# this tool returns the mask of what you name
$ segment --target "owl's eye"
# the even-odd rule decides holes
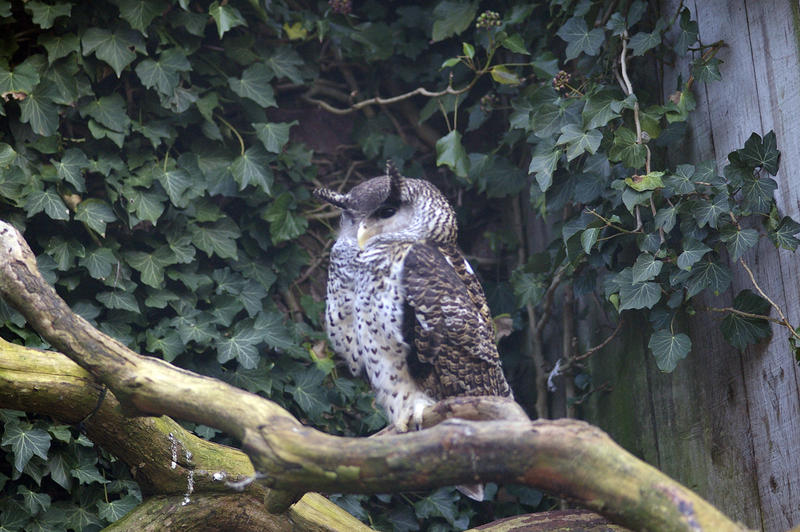
[[[385,206],[380,208],[375,212],[375,216],[382,219],[386,219],[392,217],[398,210],[394,207],[389,206]]]

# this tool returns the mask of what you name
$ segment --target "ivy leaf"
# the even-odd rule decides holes
[[[501,41],[501,45],[512,52],[524,55],[530,55],[530,52],[527,51],[523,37],[519,34],[512,34]]]
[[[116,132],[127,133],[130,126],[130,119],[127,115],[125,102],[119,93],[114,93],[111,95],[101,97],[80,107],[81,116],[90,116],[104,127]]]
[[[448,521],[451,525],[455,522],[457,505],[453,503],[459,499],[459,495],[455,491],[450,488],[441,488],[430,495],[414,503],[414,509],[418,518],[427,519],[427,518],[440,517]]]
[[[692,297],[704,289],[709,288],[715,295],[719,295],[727,289],[731,281],[732,277],[729,269],[721,264],[709,260],[705,260],[693,267],[692,274],[687,285],[687,293],[688,297]]]
[[[609,154],[609,159],[614,162],[621,162],[626,166],[634,169],[644,167],[646,160],[646,147],[642,144],[636,142],[636,134],[628,128],[622,127],[615,132],[613,142]]]
[[[675,173],[666,177],[664,180],[664,184],[673,194],[684,195],[690,194],[695,191],[695,185],[693,179],[695,172],[695,166],[687,164],[682,164],[677,167]]]
[[[69,455],[65,452],[59,450],[58,452],[50,453],[47,463],[47,470],[52,480],[68,491],[70,491],[72,486],[72,481],[69,472],[71,468]]]
[[[163,246],[151,253],[136,251],[131,251],[125,254],[125,258],[127,262],[131,267],[140,272],[142,282],[147,285],[155,288],[159,288],[163,285],[164,277],[164,267],[174,263],[174,258],[169,247]]]
[[[169,198],[171,203],[177,207],[183,208],[188,206],[190,200],[200,195],[203,192],[193,185],[195,184],[187,172],[181,168],[177,168],[165,171],[159,167],[154,173],[156,178],[164,188]]]
[[[140,190],[136,189],[128,192],[129,211],[134,212],[139,219],[149,221],[155,225],[165,209],[163,202],[166,199],[163,192],[154,190]]]
[[[631,268],[626,268],[616,275],[616,282],[619,287],[620,304],[619,309],[620,312],[627,309],[631,309],[652,308],[661,298],[661,289],[659,284],[654,282],[635,282],[633,279],[633,273]]]
[[[281,153],[289,138],[289,132],[291,127],[298,124],[297,120],[287,123],[254,123],[251,125],[255,128],[257,136],[269,153]]]
[[[698,81],[707,83],[721,80],[722,76],[719,70],[719,64],[722,62],[717,58],[711,58],[705,61],[700,60],[692,65],[692,74]]]
[[[677,220],[677,211],[676,207],[672,206],[670,207],[665,207],[658,210],[655,216],[654,221],[656,228],[661,228],[666,233],[671,232],[675,225]]]
[[[244,154],[239,156],[231,166],[231,172],[235,180],[240,186],[241,191],[251,184],[260,187],[268,197],[272,195],[272,188],[274,177],[272,170],[269,165],[270,159],[267,153],[260,146],[254,146],[247,149]]]
[[[32,14],[32,22],[43,29],[47,29],[53,26],[55,19],[64,16],[68,17],[71,13],[71,9],[72,5],[68,3],[57,4],[51,5],[36,1],[30,1],[25,4],[25,10]]]
[[[119,0],[118,5],[120,12],[120,17],[128,22],[131,27],[139,31],[145,36],[147,36],[147,29],[154,18],[164,12],[167,6],[163,2],[151,0]]]
[[[734,313],[730,313],[722,320],[721,329],[724,337],[731,345],[741,350],[764,339],[769,337],[772,333],[768,320],[744,316]],[[771,308],[769,302],[751,291],[746,289],[741,291],[734,300],[733,308],[739,311],[757,315],[768,316]]]
[[[634,283],[638,283],[648,281],[656,277],[660,272],[664,263],[657,259],[652,255],[648,253],[643,253],[639,255],[632,268],[632,279]]]
[[[96,198],[90,198],[80,202],[76,208],[75,213],[75,219],[83,222],[94,231],[104,237],[107,224],[118,220],[110,205],[104,201]]]
[[[323,413],[330,411],[332,404],[325,393],[326,388],[321,385],[326,375],[315,367],[301,373],[294,378],[294,384],[286,386],[286,389],[292,396],[295,401],[308,416],[313,419],[319,419]]]
[[[85,154],[78,148],[71,148],[66,150],[62,156],[60,161],[52,159],[50,161],[55,167],[59,178],[72,184],[77,192],[85,192],[85,182],[83,176],[83,170],[89,167],[89,161]]]
[[[712,250],[703,243],[694,239],[689,238],[683,241],[683,252],[678,256],[677,263],[678,267],[683,270],[691,270],[692,266],[700,260],[708,252]]]
[[[273,243],[278,243],[296,238],[305,232],[308,225],[308,221],[305,217],[297,215],[290,206],[293,202],[293,198],[291,194],[287,192],[280,195],[262,214],[262,218],[270,223],[270,233]]]
[[[191,70],[191,65],[183,52],[176,48],[172,48],[162,52],[157,61],[148,58],[142,61],[136,66],[135,71],[145,87],[150,88],[156,87],[157,91],[165,95],[171,95],[178,84],[180,80],[179,72],[185,72]]]
[[[225,3],[221,4],[218,0],[215,0],[209,7],[209,15],[215,20],[220,40],[226,32],[235,27],[243,25],[246,26],[246,22],[238,9]]]
[[[575,58],[582,53],[592,56],[596,56],[605,39],[603,28],[595,28],[589,31],[585,20],[581,17],[571,17],[555,34],[568,43],[566,50],[566,60],[568,61]]]
[[[699,33],[699,27],[696,21],[691,20],[691,14],[688,8],[683,8],[680,14],[679,25],[680,29],[675,43],[674,48],[678,55],[684,55],[688,52],[688,48],[697,41]]]
[[[98,59],[108,63],[113,69],[119,79],[123,69],[127,66],[136,58],[136,53],[132,50],[144,50],[144,44],[139,34],[134,31],[117,30],[113,32],[104,29],[92,27],[83,34],[82,43],[84,56],[94,53]]]
[[[772,175],[777,173],[779,166],[780,151],[776,148],[776,136],[773,130],[764,136],[763,140],[757,133],[753,133],[745,143],[744,149],[738,150],[739,157],[742,162],[754,168],[761,167]]]
[[[192,243],[199,249],[203,251],[209,256],[216,255],[221,259],[229,258],[236,259],[238,255],[236,241],[241,235],[239,229],[233,221],[229,218],[223,218],[217,222],[209,224],[190,224],[189,229],[192,239]]]
[[[656,31],[651,32],[641,32],[637,33],[631,37],[628,46],[631,48],[633,56],[639,56],[643,55],[650,50],[661,44],[661,37],[660,32]]]
[[[741,229],[731,225],[727,225],[721,232],[721,237],[722,241],[726,242],[728,250],[731,256],[731,260],[735,262],[752,247],[757,243],[759,236],[758,230],[750,229]]]
[[[43,211],[51,218],[57,220],[69,220],[69,210],[65,205],[60,196],[55,192],[49,189],[35,191],[29,194],[24,207],[28,216],[31,217],[36,214]]]
[[[47,137],[55,134],[59,124],[58,111],[56,107],[50,99],[44,97],[36,91],[27,96],[20,104],[21,111],[20,120],[24,123],[29,123],[35,134]]]
[[[446,135],[438,140],[435,145],[437,154],[437,166],[446,165],[458,176],[463,178],[468,175],[470,167],[470,163],[465,150],[461,142],[461,133],[456,130],[452,130]]]
[[[498,83],[506,85],[517,85],[521,83],[521,81],[519,77],[504,65],[495,65],[489,71],[492,78]]]
[[[126,495],[120,499],[108,502],[100,501],[97,503],[98,509],[98,515],[102,518],[110,522],[114,522],[120,519],[137,506],[139,505],[140,501],[135,497],[131,495]]]
[[[691,341],[688,336],[682,333],[675,334],[667,329],[660,329],[652,334],[649,341],[648,346],[656,359],[657,366],[662,371],[668,373],[672,372],[676,367],[680,360],[685,359],[691,349]]]
[[[48,451],[50,447],[51,437],[47,431],[37,428],[28,423],[6,423],[3,435],[2,442],[3,446],[10,445],[14,456],[14,467],[18,472],[22,472],[25,467],[33,456],[36,455],[46,461]]]
[[[234,332],[230,336],[226,336],[216,340],[215,343],[217,350],[217,362],[224,363],[235,358],[243,368],[252,370],[257,367],[259,360],[259,352],[256,346],[262,341],[262,335],[255,330],[252,320],[248,319],[236,325]]]
[[[296,346],[290,335],[282,315],[278,312],[266,312],[258,315],[255,320],[254,325],[254,329],[258,331],[262,338],[271,348],[286,351],[290,350]]]
[[[303,83],[303,77],[300,69],[305,63],[298,53],[291,47],[287,46],[277,47],[274,53],[266,59],[266,63],[276,78],[287,78],[294,83]]]
[[[581,234],[580,239],[582,248],[587,255],[590,254],[592,248],[597,241],[598,237],[600,233],[601,229],[596,227],[591,227],[584,230]]]
[[[793,220],[793,219],[785,215],[781,220],[775,230],[768,233],[768,235],[775,245],[776,247],[780,247],[791,251],[795,251],[800,243],[800,239],[793,236],[800,232],[800,224]]]
[[[541,279],[533,273],[525,272],[518,269],[513,272],[511,278],[511,284],[515,295],[520,306],[524,306],[528,304],[536,305],[541,301],[546,289]]]
[[[17,488],[17,495],[21,495],[23,507],[32,515],[36,515],[47,511],[51,504],[51,498],[48,494],[35,492],[20,484]]]
[[[475,18],[478,6],[478,2],[461,2],[457,1],[443,0],[437,4],[433,11],[432,41],[437,42],[445,39],[453,35],[458,35],[467,29]]]
[[[264,108],[277,106],[273,90],[270,82],[274,75],[266,65],[262,63],[256,63],[245,70],[242,74],[241,78],[228,78],[228,83],[231,89],[238,95],[243,98],[248,98],[254,101]]]
[[[110,249],[106,248],[97,248],[86,253],[84,257],[79,260],[79,265],[87,269],[90,276],[96,279],[104,280],[110,276],[114,266],[118,264],[118,260]]]
[[[528,170],[529,174],[535,174],[536,180],[542,192],[546,192],[550,187],[552,183],[552,177],[555,170],[562,151],[558,149],[554,149],[551,145],[542,142],[537,144],[531,159]]]
[[[21,92],[29,95],[40,81],[38,70],[32,61],[25,61],[14,68],[13,72],[0,67],[0,93],[4,94]]]
[[[620,112],[622,108],[622,101],[617,99],[617,91],[613,90],[605,90],[589,96],[582,112],[584,120],[588,129],[593,129],[603,127],[612,120],[621,116]]]
[[[634,190],[638,192],[649,191],[663,188],[662,176],[664,175],[664,172],[656,171],[652,171],[644,175],[634,175],[631,177],[625,178],[625,183]]]
[[[106,307],[110,309],[127,310],[136,313],[142,312],[133,294],[117,290],[100,292],[94,297]]]
[[[599,130],[593,129],[585,131],[577,125],[573,124],[568,124],[561,129],[561,134],[557,141],[557,144],[567,144],[566,152],[568,161],[571,161],[586,152],[593,154],[596,152],[602,139],[602,135]]]
[[[774,192],[777,188],[777,183],[771,178],[745,177],[742,186],[742,194],[744,201],[745,208],[755,213],[766,214],[770,212],[773,202],[773,198]]]
[[[0,142],[0,168],[7,168],[16,160],[17,154],[15,150],[9,145],[5,143]]]
[[[707,224],[711,227],[716,229],[719,216],[724,213],[730,212],[729,197],[726,193],[722,193],[713,198],[713,200],[698,200],[692,210],[692,214],[701,228]]]

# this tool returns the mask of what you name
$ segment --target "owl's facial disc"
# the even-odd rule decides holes
[[[398,205],[388,202],[382,204],[370,214],[360,221],[357,233],[358,246],[363,249],[369,240],[373,237],[380,234],[386,234],[399,233],[407,229],[413,215],[411,206],[403,204]]]

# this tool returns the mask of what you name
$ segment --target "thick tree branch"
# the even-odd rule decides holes
[[[345,438],[328,435],[302,425],[278,405],[215,380],[182,370],[162,361],[138,355],[92,328],[85,320],[73,314],[38,273],[32,252],[14,227],[0,221],[0,294],[24,315],[41,335],[107,385],[134,412],[171,415],[219,428],[241,439],[245,449],[266,485],[293,492],[310,490],[356,492],[389,492],[494,480],[535,486],[570,499],[632,529],[742,531],[705,500],[622,449],[603,432],[585,423],[571,420],[526,422],[451,420],[420,432],[375,438]]]

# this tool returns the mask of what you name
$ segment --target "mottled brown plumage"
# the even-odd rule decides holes
[[[455,214],[443,195],[428,181],[404,178],[390,165],[386,175],[374,178],[343,194],[323,190],[314,192],[317,196],[343,209],[343,230],[332,254],[327,305],[328,333],[336,350],[348,360],[354,372],[363,371],[375,392],[377,401],[398,429],[406,430],[410,421],[419,425],[424,407],[447,397],[488,395],[511,396],[511,391],[501,369],[490,312],[480,283],[456,244],[457,230]],[[353,247],[352,227],[358,225],[355,238],[358,250]],[[342,335],[354,340],[343,346]],[[338,318],[352,314],[352,320]],[[469,496],[480,497],[474,490]]]

